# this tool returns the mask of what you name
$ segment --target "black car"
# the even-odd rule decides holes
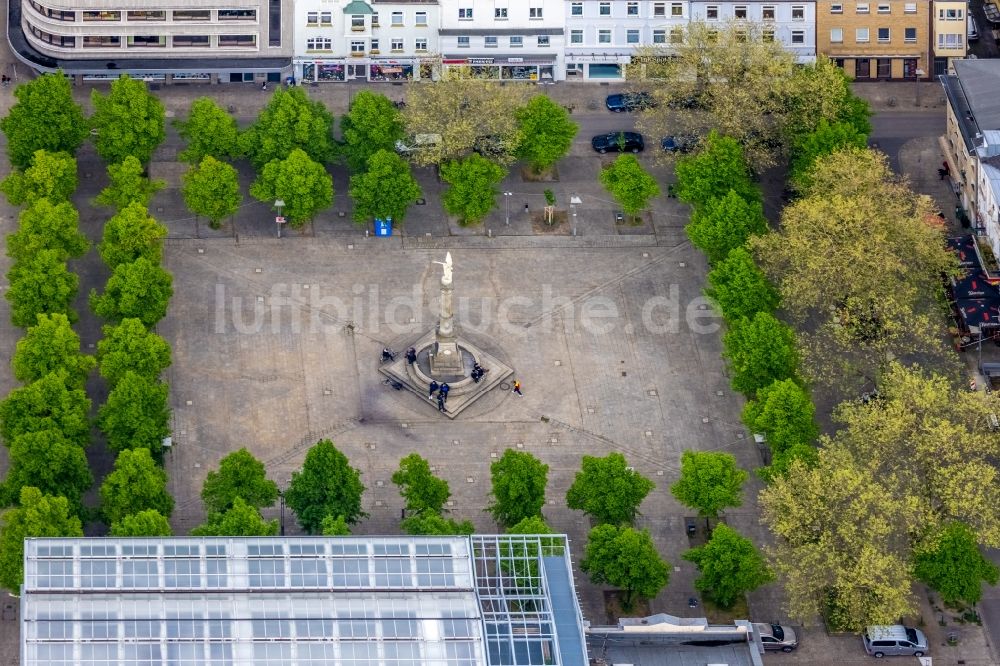
[[[607,96],[606,101],[606,105],[609,110],[613,112],[630,112],[655,107],[655,101],[649,93],[643,92],[632,93],[614,94]]]
[[[666,136],[661,141],[661,149],[667,152],[672,152],[687,153],[693,150],[696,146],[698,141],[697,137],[690,135],[678,135],[674,136]]]
[[[623,131],[625,132],[615,132],[598,135],[592,138],[592,146],[594,150],[600,153],[613,152],[629,152],[636,153],[641,152],[644,148],[644,141],[641,134],[634,132]]]

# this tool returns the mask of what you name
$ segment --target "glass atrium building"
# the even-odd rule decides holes
[[[137,538],[46,538],[25,540],[25,574],[21,598],[21,665],[88,666],[119,664],[126,666],[334,666],[584,666],[587,662],[581,616],[573,584],[566,536],[478,535],[467,537]]]

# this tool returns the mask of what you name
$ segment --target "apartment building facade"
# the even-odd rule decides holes
[[[352,80],[385,81],[407,81],[431,78],[438,50],[439,4],[432,0],[399,0],[366,2],[362,0],[297,0],[295,8],[294,49],[293,64],[296,78],[302,82],[341,82]]]
[[[932,71],[930,44],[931,23],[930,18],[931,3],[926,0],[818,0],[816,6],[816,40],[819,54],[831,58],[855,80],[914,80],[928,77]]]
[[[952,60],[965,58],[967,52],[968,12],[968,3],[963,0],[934,0],[932,4],[932,16],[931,49],[933,53],[933,62],[932,66],[934,75],[948,74]]]
[[[798,62],[803,64],[814,62],[817,54],[816,43],[816,2],[796,0],[790,2],[769,0],[762,2],[703,0],[691,0],[691,20],[724,24],[733,22],[746,21],[763,24],[767,36],[782,44],[784,48],[795,55]]]

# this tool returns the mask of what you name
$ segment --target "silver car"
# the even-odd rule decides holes
[[[760,638],[765,650],[772,651],[777,651],[790,652],[796,648],[798,644],[797,638],[794,631],[791,627],[782,625],[761,623],[755,623],[754,627]]]
[[[918,629],[901,625],[888,625],[886,626],[869,626],[865,631],[862,637],[864,646],[868,654],[877,658],[894,655],[901,655],[921,657],[928,652],[928,642],[926,636]]]

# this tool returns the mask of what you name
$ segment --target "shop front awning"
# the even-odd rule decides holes
[[[975,241],[971,234],[958,237],[951,237],[947,239],[947,247],[954,253],[958,259],[959,265],[962,269],[969,270],[981,270],[981,264],[975,246]]]

